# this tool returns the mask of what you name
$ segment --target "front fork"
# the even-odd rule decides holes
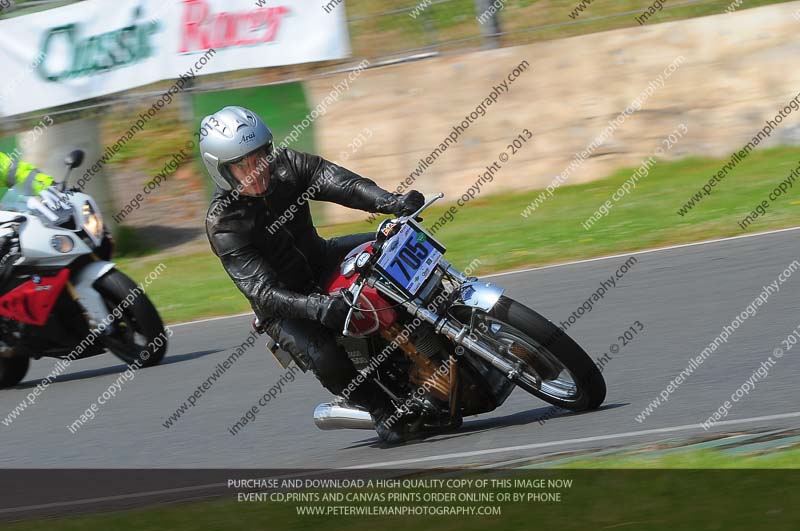
[[[390,284],[377,278],[373,277],[367,283],[406,309],[413,317],[417,317],[433,326],[437,333],[445,336],[457,346],[467,349],[483,359],[497,369],[511,381],[515,381],[519,375],[519,367],[498,356],[472,333],[472,321],[468,327],[446,315],[440,315],[430,310],[415,300],[408,301],[406,297],[395,290]],[[477,282],[472,281],[448,263],[442,259],[442,265],[448,274],[459,281],[459,304],[486,311],[490,311],[503,293],[503,289],[489,283]]]
[[[94,283],[115,268],[115,263],[100,260],[96,260],[87,263],[74,272],[69,288],[70,294],[83,310],[86,316],[89,329],[95,329],[109,316],[110,310],[107,306],[102,296],[94,287]]]

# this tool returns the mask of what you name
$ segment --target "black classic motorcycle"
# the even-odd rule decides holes
[[[516,385],[550,404],[576,412],[598,408],[606,397],[606,386],[600,371],[584,350],[557,326],[533,310],[505,296],[503,287],[464,275],[444,259],[445,248],[418,223],[418,215],[444,195],[439,193],[413,214],[381,222],[374,240],[351,250],[327,286],[328,294],[341,294],[351,307],[339,343],[345,348],[361,374],[334,402],[318,405],[313,416],[320,429],[374,428],[371,417],[366,411],[348,402],[349,389],[370,377],[384,390],[415,430],[459,427],[464,416],[489,412],[502,405]],[[274,342],[268,346],[284,369],[293,361],[304,370],[309,369],[308,359],[295,359]]]

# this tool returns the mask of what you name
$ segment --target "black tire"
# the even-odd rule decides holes
[[[585,351],[573,340],[554,324],[533,310],[509,298],[503,296],[487,315],[494,320],[501,322],[522,333],[535,343],[535,352],[544,352],[546,355],[538,356],[530,366],[537,366],[540,370],[536,373],[562,371],[565,367],[576,389],[575,395],[564,399],[545,393],[523,378],[514,381],[518,386],[537,397],[555,406],[574,411],[584,411],[598,408],[606,397],[606,387],[605,382],[598,368]],[[545,359],[551,354],[558,363],[553,363]],[[512,361],[508,355],[501,355],[505,360]]]
[[[0,389],[12,387],[20,383],[25,376],[29,368],[30,360],[28,357],[12,357],[10,358],[0,358]]]
[[[123,316],[114,320],[111,336],[104,336],[104,345],[126,363],[130,365],[138,361],[141,367],[150,367],[158,364],[163,358],[167,350],[167,337],[163,323],[157,311],[149,299],[132,280],[114,268],[95,283],[95,288],[103,297],[110,311],[118,306]],[[123,301],[131,294],[136,295],[132,303],[123,305]],[[143,336],[141,341],[136,342],[135,333]],[[146,351],[150,356],[145,356]]]

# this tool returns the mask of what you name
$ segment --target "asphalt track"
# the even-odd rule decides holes
[[[0,469],[13,468],[301,468],[473,466],[513,462],[518,459],[576,449],[610,447],[705,433],[698,424],[710,416],[759,366],[800,323],[800,274],[799,270],[697,370],[642,424],[633,418],[740,312],[795,259],[800,260],[800,230],[786,230],[760,235],[593,260],[492,276],[489,280],[505,286],[508,294],[556,321],[564,320],[631,255],[639,261],[597,304],[567,331],[595,357],[602,355],[636,319],[646,328],[603,367],[609,394],[601,410],[582,414],[561,412],[540,425],[539,420],[552,415],[552,407],[518,389],[497,412],[467,419],[460,431],[397,447],[383,448],[372,431],[322,432],[315,427],[311,415],[316,404],[331,398],[311,374],[300,374],[235,437],[227,431],[280,377],[283,371],[259,343],[242,356],[169,430],[162,424],[249,334],[249,317],[242,316],[175,325],[169,353],[162,366],[142,370],[75,435],[66,427],[113,383],[125,367],[110,354],[76,362],[9,426],[0,425]],[[710,432],[788,427],[800,425],[800,345],[786,354],[755,389],[735,405],[726,419]],[[0,419],[4,417],[52,367],[52,360],[38,360],[20,387],[0,392]]]

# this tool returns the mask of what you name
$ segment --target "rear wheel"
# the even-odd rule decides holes
[[[0,389],[11,387],[20,383],[25,376],[29,368],[30,360],[28,357],[12,357],[10,358],[0,358]]]
[[[554,324],[533,310],[507,297],[502,297],[489,313],[476,309],[473,326],[474,333],[498,355],[515,366],[515,383],[523,389],[549,403],[559,407],[575,411],[595,409],[601,405],[606,395],[605,381],[596,365],[582,348]],[[469,324],[471,308],[461,308],[458,316],[462,323]]]
[[[115,319],[110,334],[103,336],[104,345],[128,365],[138,362],[139,367],[149,367],[158,364],[163,358],[167,349],[167,338],[162,321],[157,311],[149,299],[132,280],[115,268],[96,282],[96,288],[103,297],[110,311],[118,307],[122,317]]]

